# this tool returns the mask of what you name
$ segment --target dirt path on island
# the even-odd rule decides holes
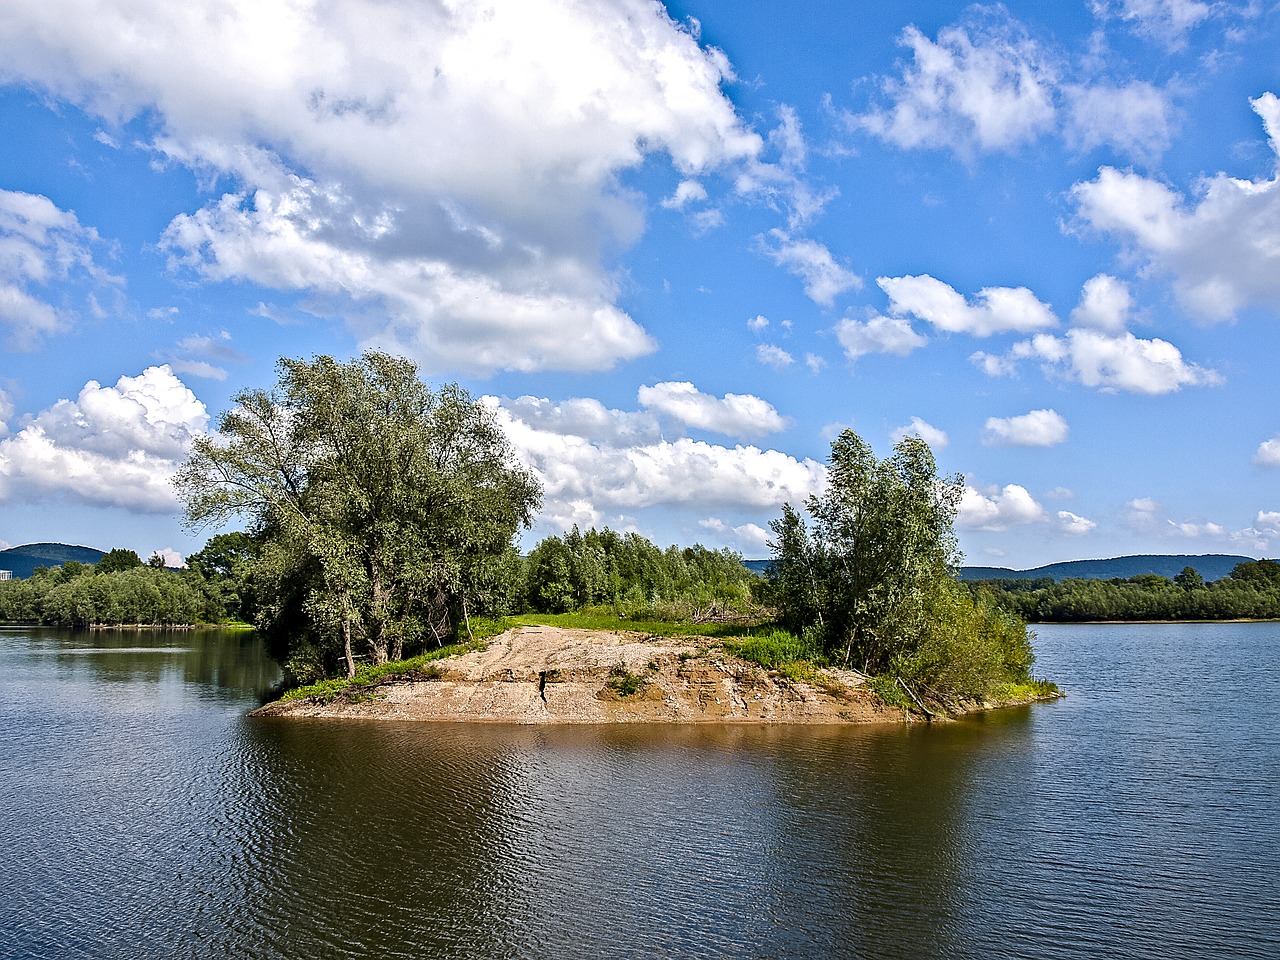
[[[356,697],[327,702],[295,701],[272,704],[256,712],[260,715],[409,720],[538,723],[683,722],[862,723],[901,722],[900,710],[885,707],[862,683],[861,676],[851,671],[827,670],[814,683],[794,682],[729,654],[713,641],[687,637],[656,637],[625,631],[594,631],[545,626],[523,626],[492,638],[485,649],[438,661],[440,673],[434,679],[393,680],[363,691]]]

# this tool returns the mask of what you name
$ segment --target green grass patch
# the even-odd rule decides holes
[[[425,652],[408,659],[377,665],[368,665],[358,668],[354,678],[331,678],[294,688],[281,695],[280,700],[284,701],[311,698],[327,702],[345,694],[350,699],[366,699],[368,695],[365,689],[389,678],[398,677],[410,677],[416,679],[436,679],[445,672],[435,661],[472,651],[484,649],[488,638],[481,639],[473,621],[473,632],[478,638],[473,642],[453,644]],[[502,631],[497,629],[490,636]]]
[[[887,706],[909,710],[915,709],[915,705],[893,676],[880,675],[868,678],[867,685]]]
[[[1041,679],[1034,679],[1024,682],[1007,682],[997,685],[990,695],[990,699],[1000,703],[1017,703],[1060,696],[1061,692],[1057,685],[1049,681]]]
[[[553,614],[526,613],[507,618],[509,626],[552,626],[571,629],[638,632],[657,637],[670,637],[687,636],[712,638],[741,637],[759,629],[761,625],[746,623],[694,623],[688,620],[630,619],[607,607],[594,607],[569,613]]]
[[[781,670],[790,665],[808,663],[808,670],[815,670],[814,665],[823,663],[825,658],[821,648],[798,637],[787,631],[770,626],[755,634],[726,639],[723,645],[727,652],[771,670]]]

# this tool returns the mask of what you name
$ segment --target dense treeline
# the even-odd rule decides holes
[[[664,550],[639,534],[591,529],[582,534],[576,526],[562,537],[547,537],[532,550],[524,564],[524,597],[529,608],[541,612],[565,612],[592,606],[607,605],[630,617],[644,616],[663,606],[678,608],[685,616],[715,607],[739,608],[751,604],[752,586],[758,579],[744,567],[741,555],[729,550],[712,550],[699,545],[683,548],[671,546]]]
[[[973,581],[968,585],[975,595],[989,597],[1000,606],[1032,622],[1081,622],[1100,621],[1280,619],[1280,561],[1263,560],[1239,563],[1228,577],[1207,584],[1191,566],[1172,579],[1152,574],[1123,579],[1099,580],[1066,579],[1058,582],[1046,579]]]
[[[231,615],[219,586],[196,571],[171,571],[161,565],[144,565],[132,551],[114,551],[94,566],[73,562],[54,568],[38,567],[31,578],[0,582],[0,621],[28,622],[75,628],[97,625],[137,625],[170,626],[223,622]],[[132,556],[134,563],[121,566],[118,561],[121,554]]]

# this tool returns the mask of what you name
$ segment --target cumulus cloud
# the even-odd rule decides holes
[[[945,331],[983,337],[1006,332],[1029,332],[1057,326],[1058,322],[1051,309],[1026,288],[990,287],[980,291],[972,303],[948,284],[928,275],[895,277],[879,277],[876,282],[890,298],[892,313],[902,315],[913,315]]]
[[[12,0],[0,28],[0,58],[8,75],[115,123],[143,115],[155,117],[153,147],[166,161],[190,166],[208,183],[232,183],[231,192],[175,219],[162,241],[175,262],[211,280],[246,280],[277,289],[306,291],[315,310],[346,318],[364,344],[410,352],[432,369],[596,369],[653,350],[655,344],[617,305],[609,259],[643,230],[642,205],[619,183],[624,173],[658,157],[691,185],[719,172],[730,175],[757,162],[765,141],[742,122],[721,86],[734,75],[727,59],[648,0],[605,0],[591,4],[536,0],[479,5],[376,4],[368,0],[294,3],[227,0],[211,18],[204,7],[153,0],[87,0],[73,18],[55,4]]]
[[[100,312],[93,292],[122,282],[95,264],[92,247],[101,242],[96,231],[80,224],[75,214],[61,209],[44,196],[0,189],[0,325],[8,330],[7,347],[15,352],[33,349],[46,337],[69,326],[76,314],[75,300],[78,293],[92,313]]]
[[[767,238],[760,238],[761,248],[774,262],[802,280],[806,295],[816,303],[830,307],[838,295],[850,289],[862,287],[862,278],[837,262],[827,247],[820,243],[807,239],[794,239],[783,230],[773,229]]]
[[[1229,319],[1246,306],[1254,305],[1280,311],[1280,250],[1276,225],[1280,218],[1280,169],[1279,165],[1269,180],[1242,180],[1219,173],[1200,182],[1195,199],[1190,199],[1166,183],[1131,172],[1103,166],[1094,180],[1075,184],[1070,191],[1079,223],[1089,229],[1118,237],[1132,252],[1160,271],[1171,275],[1178,300],[1192,315],[1209,322]],[[1280,156],[1280,99],[1270,92],[1250,101],[1263,123],[1272,150]]]
[[[652,413],[641,411],[624,411],[607,408],[599,400],[592,398],[572,398],[558,403],[542,398],[523,396],[515,399],[502,398],[499,402],[509,413],[533,429],[550,433],[577,437],[607,447],[622,447],[660,442],[662,436],[659,422]]]
[[[769,531],[754,523],[749,523],[733,526],[716,517],[712,517],[697,521],[700,526],[723,536],[730,536],[739,550],[745,553],[760,553],[768,548],[771,536]]]
[[[767,328],[769,324],[768,318],[763,315],[757,315],[747,320],[747,327],[754,332],[760,332]]]
[[[1266,467],[1280,467],[1280,434],[1260,444],[1252,459],[1253,464]]]
[[[656,413],[669,417],[686,426],[740,438],[752,439],[785,429],[788,422],[770,403],[754,395],[729,393],[720,398],[700,392],[691,382],[664,382],[639,388],[638,400],[641,405]]]
[[[1141,339],[1128,332],[1113,336],[1096,330],[1075,328],[1070,330],[1061,338],[1046,333],[1015,344],[1010,355],[1016,359],[1036,358],[1044,362],[1046,372],[1055,372],[1070,380],[1108,392],[1122,391],[1155,395],[1175,392],[1186,386],[1216,385],[1224,382],[1217,372],[1187,361],[1173,344],[1159,338]]]
[[[1091,328],[1113,334],[1121,332],[1127,328],[1133,306],[1133,298],[1129,288],[1125,282],[1106,274],[1099,274],[1084,283],[1080,302],[1070,316],[1074,326]]]
[[[891,432],[891,438],[897,442],[908,436],[918,437],[928,443],[930,447],[936,450],[945,448],[949,443],[949,438],[945,431],[931,425],[917,416],[913,416],[908,424],[899,427]]]
[[[780,369],[790,366],[794,363],[794,357],[784,349],[774,344],[759,344],[756,349],[756,357],[760,363]]]
[[[1096,528],[1096,522],[1064,510],[1057,513],[1059,528],[1063,533],[1069,536],[1084,536]]]
[[[945,26],[933,42],[914,26],[906,27],[898,41],[911,52],[911,61],[903,65],[901,77],[884,79],[881,90],[889,104],[849,118],[851,124],[902,148],[948,148],[966,157],[978,151],[1012,150],[1031,141],[1053,127],[1057,113],[1053,99],[1057,73],[1051,61],[1020,25],[1005,16],[979,23]]]
[[[861,356],[873,353],[885,353],[904,356],[928,343],[927,338],[917,333],[908,320],[902,317],[889,317],[877,315],[866,321],[861,321],[848,318],[841,320],[835,327],[836,335],[848,359],[855,360]]]
[[[205,407],[167,366],[154,366],[135,377],[122,377],[111,387],[90,380],[74,400],[62,400],[27,420],[19,431],[0,442],[0,499],[18,502],[36,502],[62,497],[93,505],[121,507],[138,512],[170,512],[178,505],[170,478],[187,455],[192,439],[205,431],[209,418]]]
[[[1023,415],[1004,418],[991,417],[985,422],[982,443],[989,446],[1027,446],[1046,447],[1058,445],[1065,441],[1069,433],[1069,427],[1065,419],[1052,409],[1039,409]]]
[[[521,459],[539,476],[544,486],[544,518],[554,524],[566,521],[594,523],[606,514],[660,508],[697,511],[704,516],[713,511],[749,510],[775,512],[784,501],[801,502],[825,481],[826,467],[810,459],[799,460],[779,451],[741,445],[731,447],[683,438],[673,441],[650,439],[625,445],[593,441],[583,436],[547,428],[547,424],[526,421],[521,413],[542,403],[552,409],[565,406],[544,400],[520,405],[486,396]]]
[[[1016,484],[980,489],[965,484],[956,519],[956,526],[962,529],[995,532],[1001,532],[1013,526],[1024,525],[1044,520],[1045,510],[1024,487]]]

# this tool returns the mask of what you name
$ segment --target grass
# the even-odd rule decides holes
[[[311,698],[327,702],[344,695],[353,700],[368,699],[367,688],[392,677],[411,677],[415,679],[437,679],[444,674],[444,669],[434,661],[484,648],[489,637],[501,632],[497,629],[483,635],[474,621],[472,627],[475,640],[464,643],[450,644],[434,650],[427,651],[409,659],[359,667],[354,678],[331,678],[291,689],[280,696],[280,700],[285,701]]]
[[[1057,685],[1049,681],[1041,679],[1032,679],[1025,682],[1006,682],[999,685],[993,690],[989,698],[998,703],[1015,703],[1060,696],[1061,692]]]
[[[753,630],[760,629],[760,625],[724,623],[694,623],[688,620],[629,619],[609,608],[597,607],[569,613],[553,614],[526,613],[507,618],[506,622],[511,626],[554,626],[563,628],[608,631],[620,630],[637,632],[657,637],[688,636],[714,638],[739,637],[750,634]]]

